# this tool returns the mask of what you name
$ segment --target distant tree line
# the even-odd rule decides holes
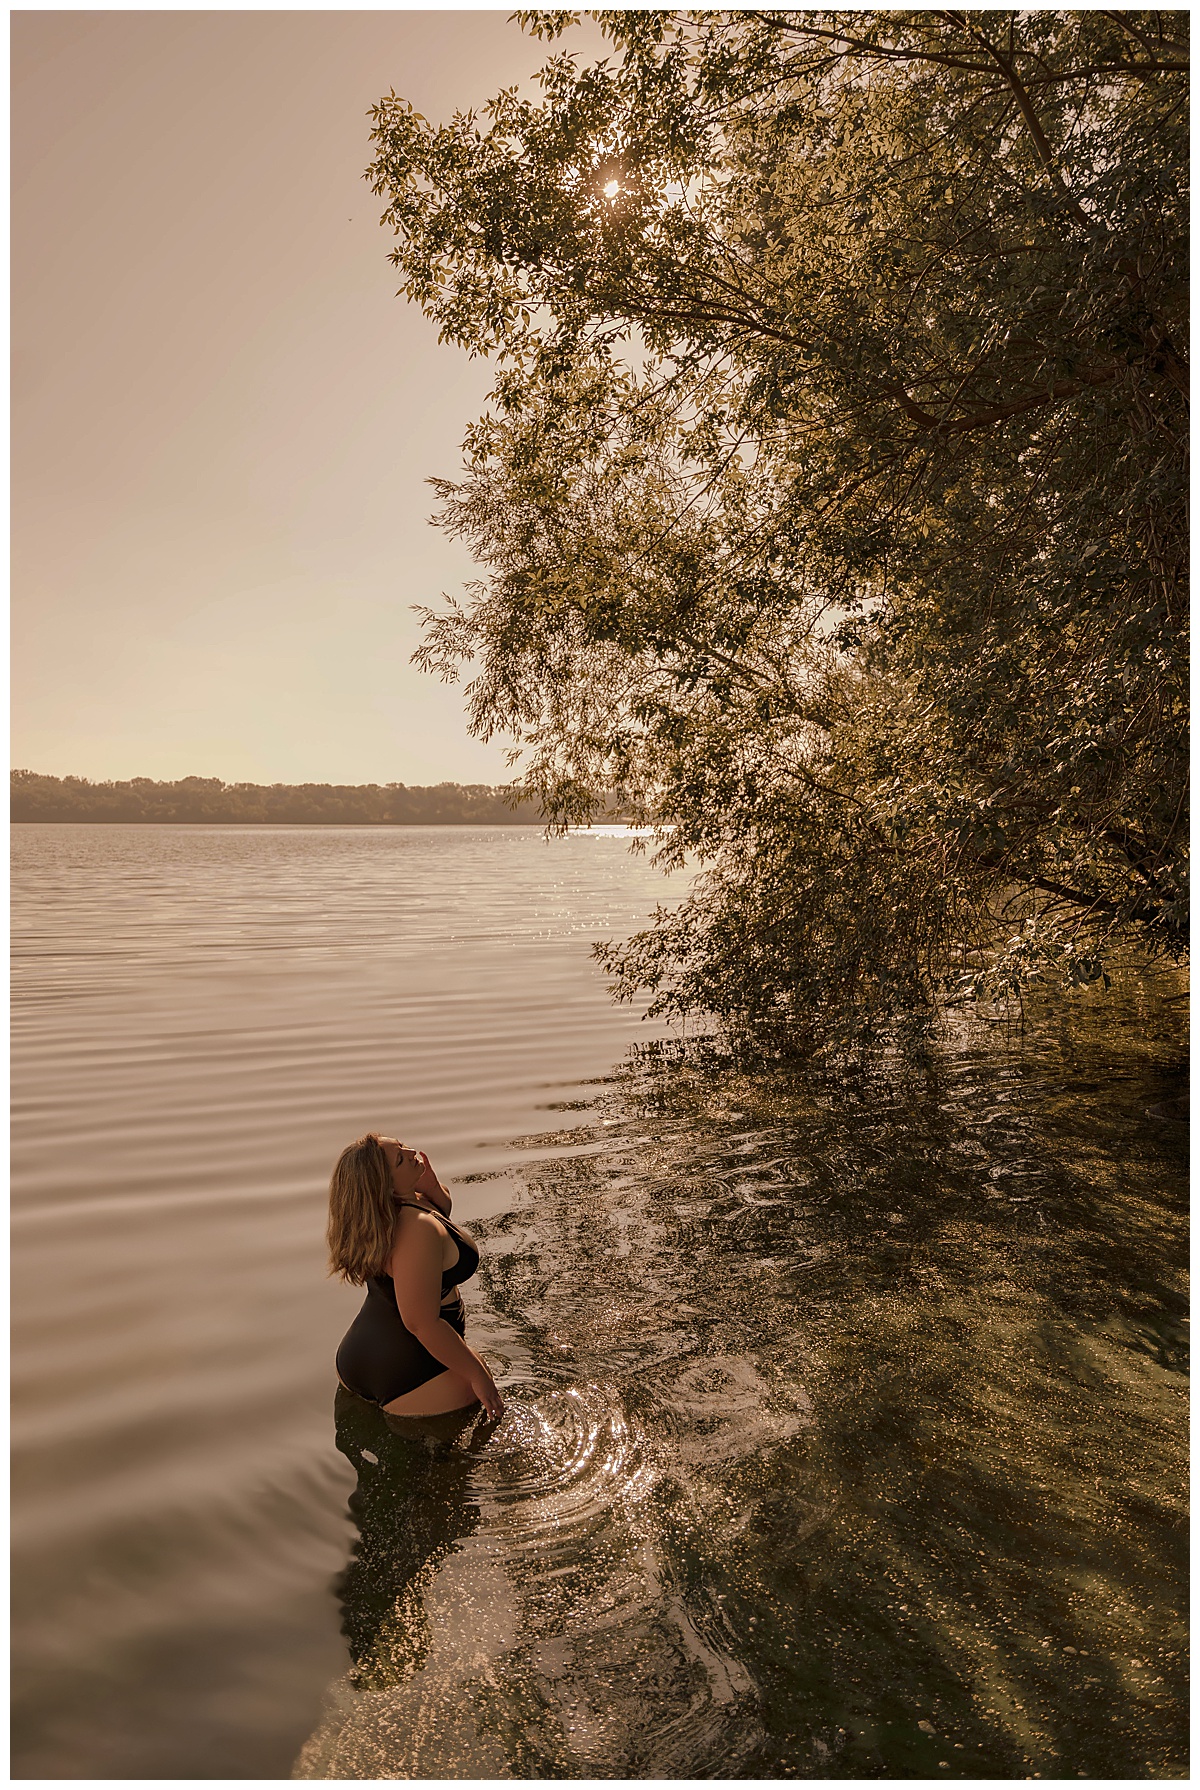
[[[19,768],[11,773],[11,820],[20,822],[167,823],[386,825],[427,824],[545,824],[539,804],[526,801],[515,808],[503,787],[444,782],[434,786],[377,785],[281,784],[224,783],[221,779],[193,776],[174,781],[143,779],[94,782],[77,777],[58,778]]]

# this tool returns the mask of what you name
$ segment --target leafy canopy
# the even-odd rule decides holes
[[[650,12],[594,13],[614,52],[594,65],[554,52],[531,99],[515,89],[435,127],[393,93],[374,108],[372,187],[385,201],[404,293],[437,321],[443,340],[499,361],[490,409],[467,432],[462,478],[437,482],[440,524],[469,543],[485,576],[428,621],[421,661],[451,677],[469,662],[472,728],[514,735],[528,787],[562,826],[612,799],[657,828],[667,868],[699,853],[708,868],[685,905],[606,959],[620,994],[650,987],[661,1011],[705,1010],[790,1048],[961,992],[1052,972],[1092,981],[1117,945],[1182,954],[1185,934],[1186,15],[1143,12]],[[546,40],[568,33],[574,14],[516,15]]]

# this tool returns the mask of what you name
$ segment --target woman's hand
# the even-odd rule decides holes
[[[486,1365],[476,1356],[477,1370],[468,1376],[468,1382],[473,1393],[483,1407],[488,1420],[496,1421],[502,1416],[504,1408],[503,1399]]]
[[[441,1185],[426,1153],[420,1150],[416,1152],[418,1161],[422,1164],[422,1171],[414,1185],[414,1191],[429,1197],[445,1192]]]
[[[419,1198],[426,1200],[439,1212],[446,1217],[452,1209],[452,1200],[448,1191],[438,1178],[426,1154],[422,1151],[416,1151],[416,1159],[422,1165],[420,1174],[414,1186],[414,1191]]]

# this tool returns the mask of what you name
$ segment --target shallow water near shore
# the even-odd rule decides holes
[[[838,1079],[706,1069],[667,1054],[625,1062],[636,1018],[608,1005],[586,942],[633,929],[671,889],[614,834],[546,842],[528,830],[27,828],[14,833],[15,1775],[38,1777],[1173,1777],[1186,1775],[1183,1621],[1186,1324],[1181,986],[1161,971],[994,1026],[964,1021],[920,1061],[883,1054]],[[334,1387],[331,1352],[358,1299],[322,1280],[322,1181],[339,1144],[373,1123],[427,1145],[485,1253],[468,1295],[468,1334],[496,1369],[508,1402],[502,1421],[398,1425]]]

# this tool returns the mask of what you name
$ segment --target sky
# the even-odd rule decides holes
[[[435,122],[533,74],[552,49],[523,34],[504,11],[12,13],[12,764],[39,772],[102,779],[196,775],[257,782],[503,782],[511,778],[503,747],[469,737],[461,692],[409,664],[421,627],[410,606],[456,592],[476,572],[465,549],[430,526],[429,475],[455,476],[464,428],[481,411],[494,369],[436,341],[436,329],[397,294],[380,201],[361,177],[371,157],[367,108],[392,88]]]

